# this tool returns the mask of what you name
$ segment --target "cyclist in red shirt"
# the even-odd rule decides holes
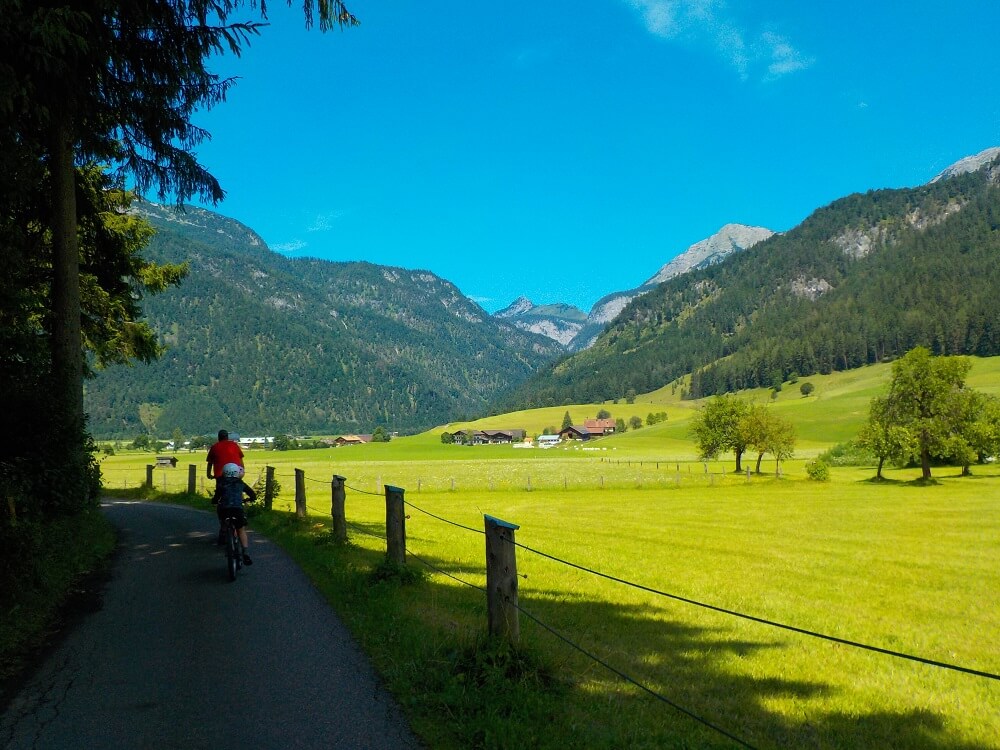
[[[233,463],[242,468],[244,467],[244,453],[237,443],[229,439],[229,434],[227,430],[223,429],[218,431],[218,442],[210,447],[207,457],[207,478],[216,480],[216,487],[213,497],[213,504],[217,504],[219,497],[220,480],[223,476],[223,468],[226,464]],[[224,540],[223,531],[220,520],[219,540],[221,544]]]

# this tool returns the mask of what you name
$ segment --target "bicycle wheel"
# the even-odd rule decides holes
[[[227,563],[228,577],[230,581],[235,581],[239,563],[238,541],[236,536],[236,532],[231,523],[227,522],[226,529],[227,547],[226,551]]]

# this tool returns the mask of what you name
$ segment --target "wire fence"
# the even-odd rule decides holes
[[[724,464],[693,462],[684,463],[647,461],[588,462],[558,470],[542,465],[531,471],[513,472],[503,468],[488,470],[477,476],[431,472],[408,480],[407,491],[411,494],[459,493],[473,491],[478,494],[518,492],[616,490],[686,490],[712,488],[722,489],[776,476],[773,470],[758,474],[744,470],[738,473],[727,469]],[[133,488],[143,486],[146,481],[145,470],[105,467],[101,468],[106,489]],[[154,488],[168,492],[182,492],[187,486],[187,475],[179,463],[176,468],[154,467]],[[380,495],[384,488],[381,475],[357,478],[352,484],[352,491]],[[206,479],[202,463],[199,467],[198,491],[211,491],[212,481]],[[329,485],[330,480],[307,475],[304,480],[311,485]],[[294,473],[281,472],[274,475],[280,480],[294,481]],[[360,480],[367,480],[369,489],[362,488]]]

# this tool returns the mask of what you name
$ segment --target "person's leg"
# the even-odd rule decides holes
[[[238,534],[242,549],[243,559],[244,564],[248,565],[252,565],[252,560],[249,555],[248,550],[248,539],[245,514],[241,511],[237,517],[238,530]]]
[[[219,528],[217,540],[217,543],[221,545],[225,543],[224,513],[224,510],[221,506],[217,506],[217,516],[219,523]]]

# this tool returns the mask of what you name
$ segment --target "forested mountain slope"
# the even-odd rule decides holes
[[[827,373],[892,358],[921,343],[942,354],[1000,355],[1000,164],[995,160],[982,169],[912,189],[882,190],[848,196],[816,211],[799,226],[710,267],[685,274],[634,300],[590,349],[558,362],[523,385],[503,405],[510,408],[620,398],[629,390],[648,392],[693,372],[683,386],[691,397],[780,383],[792,374]]]
[[[154,261],[190,261],[190,274],[179,287],[144,301],[145,316],[169,348],[163,358],[153,364],[108,369],[87,383],[86,400],[91,432],[100,436],[133,436],[146,430],[138,416],[142,403],[146,414],[160,412],[154,428],[161,437],[178,428],[187,435],[212,432],[224,425],[244,433],[370,431],[377,425],[404,431],[423,429],[463,415],[473,415],[561,352],[557,343],[495,320],[450,283],[430,273],[358,263],[334,263],[311,259],[290,259],[270,251],[257,235],[239,223],[202,209],[190,208],[183,215],[152,203],[140,208],[158,231],[145,255]]]

